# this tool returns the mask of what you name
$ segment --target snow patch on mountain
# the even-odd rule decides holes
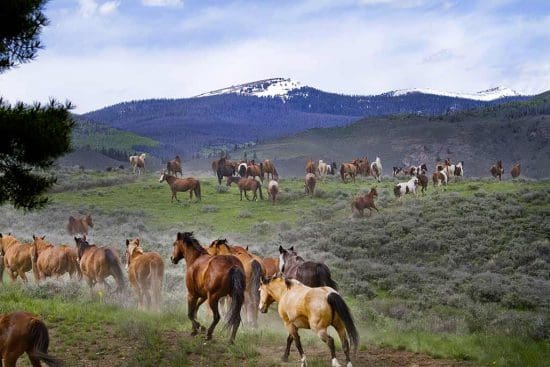
[[[434,89],[426,88],[405,89],[401,90],[392,91],[386,94],[388,95],[393,96],[401,96],[416,93],[436,95],[468,99],[483,101],[490,101],[506,97],[520,96],[520,94],[509,88],[501,86],[474,93],[470,93],[452,92]]]
[[[301,84],[298,82],[289,78],[270,78],[272,79],[267,79],[243,84],[212,91],[198,95],[197,97],[203,97],[234,93],[232,94],[237,94],[261,97],[281,97],[286,99],[290,91],[301,88]]]

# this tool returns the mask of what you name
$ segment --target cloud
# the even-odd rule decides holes
[[[108,1],[99,6],[99,13],[102,15],[108,15],[116,13],[119,5],[120,5],[120,1],[113,0],[115,1]]]
[[[142,0],[142,4],[145,6],[166,7],[164,6],[173,7],[178,7],[183,5],[183,0]]]
[[[118,7],[120,4],[120,0],[113,0],[107,1],[100,3],[94,0],[79,0],[79,8],[78,10],[79,14],[85,18],[90,18],[95,16],[99,14],[103,16],[111,15],[117,12]]]

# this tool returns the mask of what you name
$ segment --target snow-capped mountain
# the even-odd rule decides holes
[[[202,97],[226,94],[236,94],[263,97],[279,97],[286,98],[291,90],[299,89],[301,87],[300,83],[289,78],[273,78],[262,80],[229,87],[201,94],[196,97]]]
[[[509,88],[500,86],[475,93],[452,92],[428,88],[422,89],[421,88],[415,89],[405,89],[388,92],[387,95],[394,96],[401,96],[416,93],[435,95],[475,100],[482,101],[492,101],[500,98],[509,97],[516,97],[521,95],[515,91]]]

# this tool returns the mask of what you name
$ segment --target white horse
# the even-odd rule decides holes
[[[330,173],[331,168],[329,164],[325,163],[323,160],[319,160],[318,165],[318,173],[321,179],[329,173]]]
[[[398,183],[394,188],[394,193],[396,197],[399,197],[409,193],[413,193],[416,197],[416,188],[419,182],[419,181],[418,177],[414,176],[407,182]]]
[[[377,156],[375,161],[371,163],[371,173],[377,180],[379,182],[381,181],[382,171],[382,166],[381,161],[379,157],[378,158]]]
[[[145,165],[144,165],[146,154],[147,153],[142,153],[141,155],[137,156],[130,156],[129,159],[131,166],[132,164],[133,169],[133,173],[135,173],[137,168],[139,176],[141,173],[141,169],[145,169]]]

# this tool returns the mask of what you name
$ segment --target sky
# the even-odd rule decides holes
[[[120,102],[152,98],[186,98],[220,88],[273,77],[291,78],[309,86],[336,93],[367,95],[408,88],[430,88],[461,92],[475,92],[498,86],[509,87],[523,94],[534,94],[550,89],[550,0],[489,0],[471,1],[449,0],[259,0],[255,1],[163,0],[50,0],[43,11],[51,22],[40,35],[44,46],[35,60],[0,74],[0,96],[9,101],[42,102],[52,98],[62,101],[69,100],[76,106],[75,112],[82,113]]]

